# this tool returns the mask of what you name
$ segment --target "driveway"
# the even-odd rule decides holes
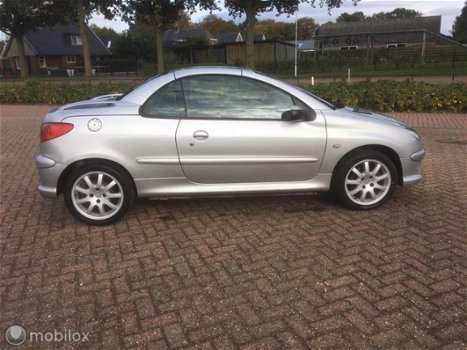
[[[6,349],[5,330],[12,325],[21,325],[27,331],[24,345],[37,348],[127,349],[195,348],[199,349],[350,348],[465,349],[467,345],[466,229],[467,173],[467,114],[395,114],[420,132],[428,153],[423,165],[424,180],[413,187],[398,190],[382,208],[366,212],[350,211],[336,205],[324,195],[138,201],[121,222],[107,227],[90,227],[76,221],[65,209],[63,200],[44,200],[36,193],[37,178],[34,161],[38,146],[40,116],[52,107],[2,105],[1,110],[0,328],[0,348]]]

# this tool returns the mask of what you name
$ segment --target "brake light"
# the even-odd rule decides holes
[[[44,123],[41,125],[40,142],[42,143],[64,135],[69,132],[73,129],[74,125],[69,123]]]

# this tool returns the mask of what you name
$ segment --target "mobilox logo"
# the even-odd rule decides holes
[[[68,329],[60,330],[55,329],[50,331],[44,332],[38,332],[32,331],[27,333],[25,329],[21,326],[17,325],[13,325],[7,329],[5,334],[5,338],[8,343],[12,345],[21,345],[27,340],[30,342],[88,342],[90,333],[78,332],[73,331]]]
[[[14,345],[20,345],[25,342],[26,336],[26,332],[24,328],[18,325],[14,325],[10,327],[9,327],[6,332],[6,339],[9,344]]]

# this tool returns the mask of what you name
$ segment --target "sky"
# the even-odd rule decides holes
[[[341,14],[345,12],[350,13],[357,11],[363,11],[367,16],[380,11],[389,12],[399,7],[411,9],[421,12],[425,16],[442,15],[441,32],[450,36],[453,23],[455,19],[461,12],[461,10],[465,4],[465,0],[408,0],[404,1],[374,0],[361,0],[357,6],[353,6],[351,0],[344,0],[343,5],[339,8],[332,9],[329,15],[328,9],[317,6],[314,8],[307,4],[302,4],[299,6],[298,17],[311,17],[319,24],[334,20]],[[100,26],[105,26],[110,27],[119,32],[129,27],[125,23],[119,20],[110,21],[106,20],[101,16],[96,15],[89,21]],[[295,21],[295,16],[288,17],[284,15],[277,17],[275,12],[269,12],[261,15],[258,19],[265,19],[270,18],[282,21]],[[205,11],[192,14],[192,21],[196,23],[209,13]],[[227,20],[232,19],[225,9],[222,11],[215,11],[214,13]],[[244,20],[241,18],[234,21],[238,22]],[[315,1],[319,4],[319,0]]]

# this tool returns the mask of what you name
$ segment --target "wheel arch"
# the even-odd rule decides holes
[[[403,182],[403,174],[401,162],[399,156],[396,151],[395,151],[389,147],[382,145],[374,144],[370,144],[372,145],[367,145],[361,146],[351,150],[341,157],[334,168],[332,173],[331,188],[334,184],[336,170],[345,159],[355,154],[357,154],[363,151],[377,151],[387,156],[393,163],[397,171],[397,183],[402,186]]]
[[[87,159],[82,159],[74,162],[67,166],[63,172],[60,175],[57,186],[57,194],[63,193],[66,181],[69,176],[77,169],[83,166],[92,164],[97,165],[108,165],[116,168],[122,172],[126,176],[130,179],[133,187],[134,193],[137,194],[136,186],[134,182],[133,178],[128,170],[120,164],[116,162],[107,159],[99,158],[89,158]]]

